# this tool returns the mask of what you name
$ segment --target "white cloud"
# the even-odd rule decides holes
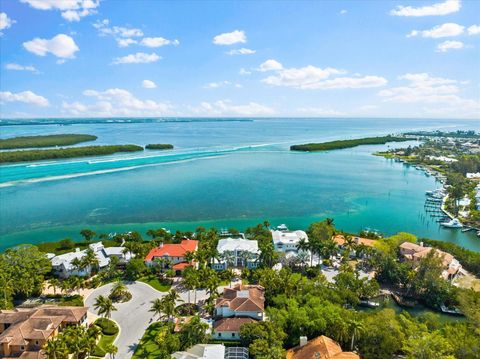
[[[141,52],[137,52],[137,53],[128,55],[123,57],[119,57],[114,59],[113,64],[121,64],[142,63],[148,63],[155,62],[161,59],[162,58],[155,53],[153,53],[149,54]]]
[[[346,9],[342,9],[340,12],[341,15],[343,15],[347,13],[348,11]]]
[[[268,71],[279,70],[283,69],[283,68],[282,64],[277,61],[273,59],[269,59],[261,64],[258,69],[258,71],[264,72]]]
[[[239,72],[240,75],[248,75],[252,74],[252,72],[245,69],[246,68],[241,68]]]
[[[74,58],[75,52],[79,50],[79,49],[74,40],[70,36],[63,34],[59,34],[51,39],[46,39],[36,38],[30,41],[24,42],[23,45],[26,50],[39,56],[45,56],[48,52],[62,59]]]
[[[144,37],[140,43],[140,44],[144,46],[155,48],[168,45],[172,45],[176,46],[180,44],[178,40],[170,40],[160,37]]]
[[[110,27],[109,25],[110,23],[108,19],[103,19],[105,20],[95,22],[93,25],[98,31],[101,36],[111,35],[116,38],[120,37],[121,38],[125,38],[140,37],[144,35],[142,29],[135,28],[116,26]]]
[[[236,30],[232,31],[234,32],[220,34],[214,37],[213,42],[214,44],[219,45],[232,45],[238,43],[246,43],[247,39],[244,31]]]
[[[1,31],[5,29],[6,29],[10,28],[12,24],[13,24],[17,21],[10,19],[7,14],[5,12],[1,12],[0,15],[0,37],[3,33]]]
[[[255,54],[256,52],[257,51],[252,49],[246,48],[242,48],[238,49],[233,49],[227,52],[228,55],[244,55]]]
[[[100,0],[21,0],[21,2],[27,3],[32,7],[39,10],[57,10],[61,11],[62,17],[68,21],[80,21],[81,18],[96,13],[96,9],[100,4]]]
[[[222,87],[231,86],[238,88],[240,88],[243,86],[240,84],[235,84],[229,81],[225,80],[226,81],[210,82],[203,86],[203,88],[208,89],[213,89]]]
[[[331,109],[327,109],[319,107],[304,107],[296,109],[298,110],[296,111],[300,114],[308,116],[340,116],[344,115],[344,113],[336,110]]]
[[[77,101],[71,103],[63,102],[62,107],[64,112],[75,116],[161,116],[172,113],[173,108],[168,102],[159,102],[152,100],[140,100],[128,91],[124,89],[112,88],[104,91],[86,90],[83,92],[84,96],[94,98],[97,102],[90,104],[85,104]]]
[[[387,81],[385,78],[377,76],[364,76],[356,75],[352,77],[335,77],[333,76],[346,74],[346,71],[328,67],[323,69],[310,65],[300,68],[284,68],[276,61],[264,66],[267,62],[262,64],[259,69],[261,71],[271,70],[276,72],[275,75],[270,75],[261,81],[272,86],[279,86],[290,87],[298,89],[333,89],[377,87],[385,85]]]
[[[384,97],[384,102],[393,102],[403,104],[419,104],[433,105],[432,109],[428,107],[422,109],[429,114],[442,117],[454,115],[457,117],[473,117],[477,118],[480,111],[480,101],[470,99],[466,99],[459,96],[460,90],[460,85],[466,84],[464,81],[460,82],[456,80],[430,76],[428,73],[418,73],[416,74],[406,74],[398,78],[401,80],[405,80],[409,82],[406,86],[395,87],[383,90],[379,92],[379,96]]]
[[[404,6],[398,6],[394,9],[390,11],[390,15],[399,16],[417,17],[426,16],[434,16],[445,15],[459,11],[461,6],[460,0],[447,0],[444,2],[420,7]]]
[[[136,40],[129,38],[117,38],[116,40],[119,47],[127,47],[132,44],[136,44],[138,43],[137,40]]]
[[[142,87],[150,89],[156,88],[157,86],[154,81],[148,80],[143,80],[142,83]]]
[[[13,93],[8,91],[0,92],[0,101],[5,102],[21,102],[35,105],[43,107],[49,106],[49,101],[45,97],[38,95],[33,92],[28,90],[29,91],[25,91],[17,93]]]
[[[470,26],[467,30],[468,34],[471,35],[475,35],[480,34],[480,25],[474,25]]]
[[[464,43],[460,41],[452,41],[448,40],[450,41],[445,41],[437,45],[437,52],[447,52],[448,50],[455,49],[460,49],[464,48]]]
[[[419,36],[427,38],[434,38],[451,37],[461,35],[464,31],[465,27],[461,25],[454,23],[447,23],[440,25],[438,25],[429,30],[425,30],[421,31],[417,30],[413,30],[407,37],[412,37]]]
[[[31,66],[26,66],[14,63],[8,63],[5,65],[5,69],[10,70],[23,71],[38,72],[38,71],[35,67]]]
[[[247,104],[242,105],[238,105],[232,104],[232,102],[228,100],[221,100],[212,103],[210,102],[202,102],[198,107],[190,109],[194,114],[206,116],[267,116],[275,114],[275,110],[273,108],[254,102],[250,102]]]

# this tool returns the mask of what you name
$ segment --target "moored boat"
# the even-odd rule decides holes
[[[456,218],[454,218],[448,222],[443,222],[441,224],[440,222],[441,226],[448,228],[462,228],[463,226],[461,222]]]

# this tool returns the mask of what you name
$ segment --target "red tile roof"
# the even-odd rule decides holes
[[[184,270],[184,269],[193,265],[192,263],[184,262],[179,262],[181,263],[174,264],[172,268],[174,269],[172,270]]]
[[[357,354],[350,352],[343,352],[339,344],[330,338],[325,336],[321,336],[309,341],[304,346],[298,346],[287,351],[286,356],[287,359],[357,359],[361,358]]]
[[[163,244],[159,247],[152,249],[148,254],[145,259],[147,261],[152,261],[156,257],[184,257],[187,252],[195,252],[198,246],[198,240],[182,240],[180,244]]]
[[[214,326],[213,324],[214,332],[239,332],[242,325],[249,323],[253,323],[257,321],[251,318],[236,317],[234,318],[223,318],[219,320],[215,321]]]

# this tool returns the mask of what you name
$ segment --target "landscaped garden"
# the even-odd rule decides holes
[[[119,332],[119,329],[116,323],[109,319],[105,318],[100,318],[95,321],[93,325],[97,326],[101,331],[101,337],[97,344],[97,345],[92,353],[92,357],[98,357],[103,358],[109,351],[109,349],[113,344]]]
[[[149,285],[155,289],[162,292],[167,292],[170,290],[171,286],[171,281],[169,280],[162,280],[156,276],[154,275],[150,275],[148,276],[142,277],[137,280],[140,281]]]

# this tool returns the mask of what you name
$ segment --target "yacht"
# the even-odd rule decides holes
[[[448,222],[445,222],[441,223],[442,226],[448,228],[462,228],[463,226],[461,222],[456,218],[453,219]]]
[[[288,229],[288,227],[284,224],[280,224],[282,225],[277,226],[277,230],[282,231],[287,231]]]

